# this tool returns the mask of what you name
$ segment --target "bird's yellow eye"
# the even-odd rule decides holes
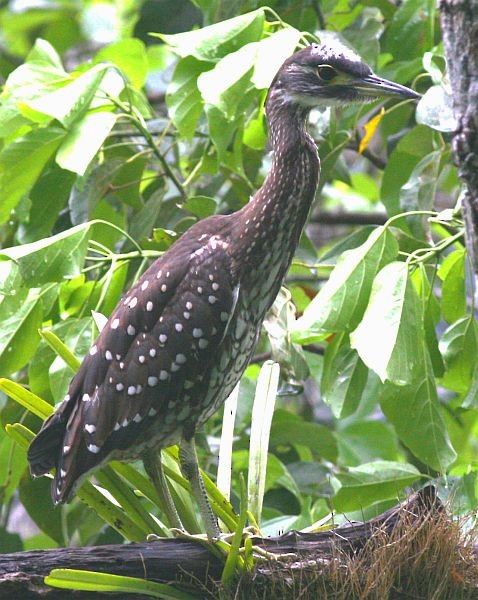
[[[327,82],[328,82],[334,79],[338,74],[338,73],[335,68],[329,65],[320,65],[322,66],[318,66],[317,71],[318,76],[322,81]]]

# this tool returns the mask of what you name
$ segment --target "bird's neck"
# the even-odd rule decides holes
[[[320,166],[316,145],[306,130],[307,111],[294,110],[286,105],[268,106],[269,136],[273,152],[272,167],[264,183],[251,200],[237,215],[237,232],[242,243],[241,254],[245,259],[245,268],[264,270],[270,269],[270,258],[280,265],[274,265],[278,271],[277,277],[282,278],[289,266],[296,248],[317,188]]]

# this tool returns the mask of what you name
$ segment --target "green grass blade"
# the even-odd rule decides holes
[[[238,523],[232,541],[231,545],[221,577],[221,581],[225,587],[229,587],[238,571],[241,571],[245,569],[246,565],[239,552],[240,552],[241,541],[247,518],[247,497],[246,488],[242,474],[241,475],[240,479],[241,493],[241,508]]]
[[[81,363],[62,341],[52,331],[47,329],[42,329],[44,330],[39,330],[39,334],[59,357],[75,372],[79,369]]]
[[[201,470],[201,473],[209,499],[210,499],[212,508],[216,516],[228,527],[231,532],[236,530],[238,518],[230,502],[223,496],[214,483],[205,472]],[[165,474],[171,479],[180,485],[191,494],[191,489],[189,484],[185,478],[165,465],[163,465]],[[164,452],[175,459],[177,462],[178,458],[177,446],[167,448]]]
[[[88,571],[68,569],[54,569],[44,580],[47,585],[58,588],[97,592],[112,592],[128,594],[142,594],[148,596],[165,600],[197,600],[198,596],[175,589],[171,585],[159,583],[138,578]]]
[[[248,487],[248,497],[249,509],[255,517],[256,521],[260,524],[265,486],[267,463],[267,458],[271,425],[279,380],[280,369],[278,364],[271,361],[265,361],[258,378],[252,414],[249,460]]]
[[[140,499],[135,495],[133,491],[121,478],[110,465],[104,467],[96,473],[96,478],[100,484],[106,488],[118,502],[125,512],[131,519],[144,533],[144,538],[150,533],[154,533],[157,535],[165,535],[162,529],[148,511],[143,506]]]
[[[0,390],[17,402],[39,417],[44,420],[51,415],[54,409],[52,405],[42,399],[22,386],[6,378],[0,378]]]

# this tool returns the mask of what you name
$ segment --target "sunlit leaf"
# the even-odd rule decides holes
[[[174,49],[176,53],[183,57],[191,55],[200,60],[214,61],[236,50],[249,42],[258,41],[262,32],[264,20],[264,9],[259,9],[191,32],[170,35],[162,34],[152,34],[162,39]]]
[[[419,299],[408,273],[407,263],[393,262],[383,268],[375,278],[370,296],[370,300],[362,320],[356,330],[350,334],[351,346],[357,350],[364,363],[378,374],[383,381],[388,380],[399,385],[404,385],[418,380],[424,370],[424,354],[418,345],[424,344],[423,316]]]
[[[417,105],[416,114],[417,122],[442,132],[454,132],[457,128],[457,123],[453,108],[453,104],[451,92],[447,88],[442,85],[436,85],[429,88],[425,93]]]
[[[297,342],[308,343],[320,339],[324,332],[349,330],[354,328],[360,321],[365,310],[372,285],[373,280],[376,274],[382,267],[395,258],[398,251],[398,245],[394,237],[387,228],[381,227],[375,229],[366,241],[358,248],[343,253],[329,279],[321,290],[309,305],[304,314],[297,322],[292,335],[292,339]]]

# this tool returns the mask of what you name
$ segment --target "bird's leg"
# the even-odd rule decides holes
[[[207,496],[203,480],[200,474],[199,469],[194,438],[187,440],[183,438],[180,444],[179,451],[179,458],[182,472],[184,476],[190,483],[193,494],[197,502],[202,520],[208,537],[210,541],[215,541],[219,539],[221,534],[217,520],[213,512]]]
[[[152,481],[159,496],[169,522],[170,526],[177,529],[184,530],[182,523],[172,498],[164,472],[161,460],[161,451],[147,450],[142,457],[145,470]]]

